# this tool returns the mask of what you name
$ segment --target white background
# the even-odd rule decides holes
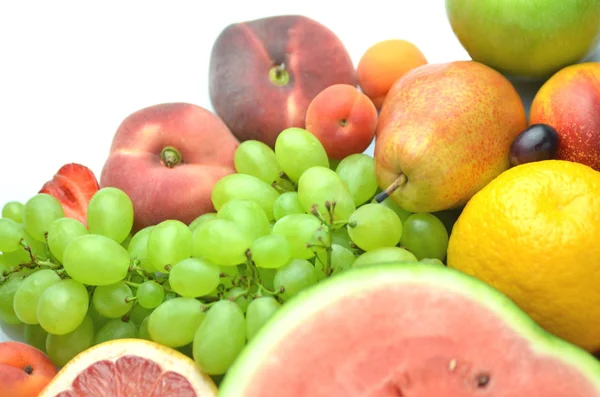
[[[64,163],[75,162],[87,165],[99,177],[114,133],[122,119],[136,110],[154,104],[177,101],[189,102],[212,110],[208,94],[208,64],[213,42],[222,29],[231,23],[280,14],[302,14],[321,22],[337,34],[347,48],[355,65],[368,47],[379,41],[392,38],[406,39],[417,45],[431,63],[470,59],[452,32],[446,17],[444,0],[344,1],[309,0],[213,1],[147,1],[133,0],[85,2],[55,0],[31,2],[2,1],[0,5],[0,168],[0,206],[11,200],[27,201]],[[536,88],[519,86],[527,105]],[[0,341],[6,338],[0,327]]]

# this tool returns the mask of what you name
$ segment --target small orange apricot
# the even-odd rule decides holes
[[[408,41],[399,39],[390,39],[379,42],[368,48],[359,61],[357,68],[357,72],[358,82],[361,89],[373,102],[378,110],[380,109],[389,90],[396,81],[409,71],[421,65],[427,64],[427,60],[423,54],[416,45]]]

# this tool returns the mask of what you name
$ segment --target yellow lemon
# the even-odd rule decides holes
[[[449,242],[447,258],[448,266],[469,274],[495,287],[510,298],[525,311],[542,327],[553,334],[590,351],[600,351],[600,173],[582,164],[559,160],[548,160],[524,164],[505,171],[480,191],[468,202],[453,229]]]

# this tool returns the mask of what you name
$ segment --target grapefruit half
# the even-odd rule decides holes
[[[241,354],[225,376],[219,390],[219,397],[414,397],[487,396],[600,397],[600,362],[587,352],[545,332],[504,295],[479,280],[445,267],[402,263],[355,268],[323,282],[287,302],[258,333]],[[590,317],[590,326],[597,326],[596,319]]]
[[[84,397],[92,396],[153,397],[166,396],[189,397],[216,397],[217,389],[211,378],[202,372],[193,360],[179,352],[153,342],[139,339],[120,339],[99,344],[79,354],[63,367],[57,375],[41,393],[38,397]]]

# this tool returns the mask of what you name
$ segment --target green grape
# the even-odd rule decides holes
[[[218,211],[223,205],[234,198],[254,201],[261,206],[270,221],[274,219],[273,210],[273,205],[280,193],[275,188],[263,181],[251,175],[235,173],[227,175],[218,180],[213,188],[211,199],[215,209]]]
[[[69,243],[77,237],[84,235],[89,234],[88,229],[79,221],[72,218],[64,217],[56,220],[52,223],[49,229],[47,238],[48,246],[52,254],[59,262],[63,261],[64,250]]]
[[[128,249],[130,242],[133,236],[130,232],[127,237],[121,243],[122,246],[126,249]]]
[[[292,257],[291,248],[286,235],[275,233],[274,233],[261,237],[253,242],[250,248],[251,256],[253,261],[257,267],[266,268],[280,268],[289,262]]]
[[[138,338],[138,330],[136,325],[132,322],[126,319],[118,318],[110,319],[96,332],[94,340],[94,345],[106,342],[112,340]]]
[[[304,259],[295,259],[283,267],[278,270],[273,281],[275,291],[283,291],[278,295],[284,300],[288,300],[299,293],[303,290],[317,283],[318,277],[316,270],[312,263]]]
[[[193,357],[201,370],[210,375],[223,375],[229,368],[238,356],[246,344],[246,327],[244,314],[238,305],[228,300],[221,300],[211,306],[202,322],[195,333],[193,341]]]
[[[425,264],[436,265],[441,266],[445,266],[443,262],[440,260],[436,258],[424,258],[419,261],[419,262]]]
[[[336,204],[332,209],[334,217],[333,221],[347,221],[350,216],[356,209],[353,199],[345,183],[334,170],[324,167],[312,167],[305,171],[300,178],[298,185],[298,194],[301,205],[307,213],[312,213],[313,206],[316,206],[317,210],[321,217],[330,222],[331,218],[328,210],[326,206],[327,202]]]
[[[37,311],[37,319],[42,328],[49,333],[57,335],[63,335],[73,331],[81,324],[85,317],[88,310],[89,302],[88,292],[85,286],[79,282],[73,279],[64,279],[50,286],[43,291],[38,300]]]
[[[318,252],[315,262],[315,266],[319,279],[322,279],[328,276],[338,274],[352,267],[352,265],[356,259],[354,253],[347,248],[337,244],[331,244],[331,250],[330,265],[328,275],[325,271],[328,259],[326,251]]]
[[[403,228],[402,223],[394,211],[387,207],[376,204],[369,203],[358,208],[349,218],[347,228],[350,237],[355,244],[364,251],[368,251],[383,247],[394,247],[399,243],[403,232]]]
[[[189,228],[192,232],[201,225],[208,221],[212,220],[217,219],[217,213],[215,212],[209,212],[199,216],[190,223]]]
[[[33,254],[38,260],[45,260],[49,258],[49,252],[46,243],[34,239],[27,232],[23,224],[18,224],[21,231],[21,235],[23,239],[23,245],[27,246],[31,252],[31,254],[22,246],[15,251],[9,252],[5,252],[4,255],[7,263],[12,267],[25,263],[31,263],[31,255]]]
[[[5,273],[6,272],[7,273],[12,270],[13,267],[9,264],[5,256],[1,253],[0,254],[0,279]]]
[[[404,223],[404,230],[400,244],[415,255],[416,259],[431,258],[435,258],[441,260],[445,259],[448,246],[449,236],[445,226],[439,218],[429,213],[416,213],[409,216]]]
[[[17,291],[23,282],[28,272],[19,272],[17,273],[12,273],[4,283],[0,285],[0,322],[10,325],[17,325],[22,323],[15,313],[14,308],[14,297]]]
[[[90,315],[86,315],[84,319],[78,327],[73,331],[63,335],[48,334],[45,345],[48,355],[54,364],[60,367],[64,366],[78,354],[88,349],[94,345],[95,330],[93,321]]]
[[[364,253],[357,257],[355,261],[353,262],[352,267],[357,267],[361,266],[382,264],[386,263],[409,262],[418,262],[417,258],[409,251],[403,248],[397,247],[382,247]]]
[[[331,232],[331,239],[332,243],[342,246],[350,250],[354,248],[348,232],[347,228],[343,227],[341,228],[333,229]]]
[[[160,305],[164,300],[164,291],[163,287],[154,281],[150,280],[146,281],[139,286],[136,292],[136,296],[139,306],[149,309],[153,309]],[[171,278],[172,272],[170,276]]]
[[[20,242],[23,237],[22,230],[18,223],[10,219],[6,218],[0,218],[0,251],[7,253],[16,251],[22,248]]]
[[[180,347],[192,342],[196,331],[205,318],[206,314],[203,308],[203,304],[199,301],[193,298],[181,297],[177,297],[164,302],[155,309],[149,317],[148,330],[152,340],[160,344],[173,348]]]
[[[156,271],[153,266],[149,263],[148,256],[148,238],[150,234],[154,227],[154,225],[148,226],[136,232],[132,237],[128,245],[127,249],[129,253],[130,258],[133,260],[137,259],[140,263],[143,269],[151,273]]]
[[[13,308],[16,315],[20,321],[26,324],[38,324],[37,313],[37,307],[40,296],[46,289],[60,281],[61,279],[55,271],[50,269],[42,269],[25,278],[14,295],[13,302]]]
[[[325,167],[329,167],[329,160],[326,152],[322,144],[316,136],[304,129],[295,127],[291,127],[284,130],[279,134],[276,140],[274,149],[277,161],[280,165],[283,171],[292,181],[298,182],[302,174],[308,169],[315,166]]]
[[[148,328],[149,320],[150,316],[146,316],[142,321],[139,326],[138,331],[138,338],[150,341],[152,341],[152,339],[149,333]]]
[[[248,140],[240,143],[234,154],[234,164],[235,168],[238,173],[251,175],[269,184],[276,182],[280,179],[280,175],[282,170],[277,160],[273,149],[261,141],[255,140]]]
[[[277,272],[277,269],[271,268],[264,268],[258,267],[260,268],[257,268],[262,285],[269,290],[273,290],[274,288],[274,283],[273,285],[274,278]]]
[[[246,290],[240,287],[233,287],[225,294],[224,298],[235,302],[239,306],[241,310],[245,313],[249,304],[250,300],[249,299],[249,295]]]
[[[255,201],[240,199],[232,199],[223,205],[219,210],[217,214],[218,218],[231,221],[236,225],[238,229],[252,241],[262,236],[269,234],[271,230],[269,219],[262,208]]]
[[[132,201],[124,191],[114,187],[104,187],[95,193],[92,197],[88,205],[87,214],[87,219],[88,227],[91,233],[103,235],[112,239],[118,243],[122,243],[127,237],[132,229],[134,218],[134,210]]]
[[[274,298],[270,296],[264,296],[253,300],[248,306],[246,313],[246,333],[248,341],[252,340],[257,333],[263,326],[282,305]]]
[[[149,263],[159,272],[168,273],[167,266],[172,267],[183,259],[188,258],[192,255],[192,233],[188,226],[182,222],[177,220],[165,220],[156,225],[150,232],[147,243],[148,255]]]
[[[24,326],[23,341],[26,343],[34,347],[47,354],[46,345],[46,339],[49,334],[38,324],[27,324]]]
[[[379,204],[390,208],[391,209],[396,213],[402,222],[403,224],[407,219],[411,214],[412,213],[408,211],[403,209],[399,206],[389,197]],[[372,202],[375,203],[375,201]]]
[[[2,218],[7,218],[12,220],[18,223],[23,223],[24,204],[16,201],[10,201],[3,206],[1,214]]]
[[[249,237],[245,234],[231,221],[223,219],[217,219],[205,223],[196,229],[193,234],[193,257],[204,258],[213,263],[223,266],[233,266],[247,261],[246,252],[250,247],[252,242]]]
[[[129,319],[132,322],[138,326],[140,326],[143,320],[147,317],[152,313],[154,309],[149,309],[145,308],[139,304],[134,304],[133,308],[126,315]]]
[[[282,218],[287,215],[294,214],[305,214],[306,212],[302,206],[298,197],[298,193],[295,191],[289,191],[281,194],[276,200],[274,204],[273,211],[275,220],[278,220]]]
[[[105,317],[100,314],[96,309],[93,304],[90,304],[88,309],[88,313],[92,319],[94,324],[94,329],[97,330],[103,326],[108,320],[109,319]]]
[[[45,193],[38,193],[31,198],[25,203],[23,211],[23,223],[28,233],[37,241],[45,242],[45,235],[48,231],[52,223],[57,219],[64,217],[64,211],[59,201],[54,197]]]
[[[373,198],[378,188],[377,178],[375,172],[374,159],[369,155],[362,153],[356,153],[348,156],[341,161],[335,171],[347,185],[356,207],[366,203],[369,199]]]
[[[92,303],[97,311],[103,316],[110,319],[124,316],[133,306],[133,297],[134,295],[131,289],[123,280],[114,284],[99,286],[94,289],[92,299]]]
[[[172,290],[181,296],[194,298],[204,296],[208,294],[218,286],[220,282],[220,267],[203,258],[188,258],[178,263],[171,271],[169,275],[169,282]]]
[[[116,283],[122,280],[126,277],[130,263],[129,252],[117,242],[105,236],[96,234],[88,234],[77,237],[70,242],[65,249],[63,255],[63,266],[69,276],[83,284],[94,286],[108,285]]]
[[[288,240],[291,256],[292,258],[309,259],[315,255],[315,251],[307,246],[307,244],[316,244],[320,243],[317,239],[319,229],[323,230],[327,228],[317,218],[312,215],[306,214],[292,214],[284,217],[277,221],[273,227],[272,234],[278,234],[282,235]]]

